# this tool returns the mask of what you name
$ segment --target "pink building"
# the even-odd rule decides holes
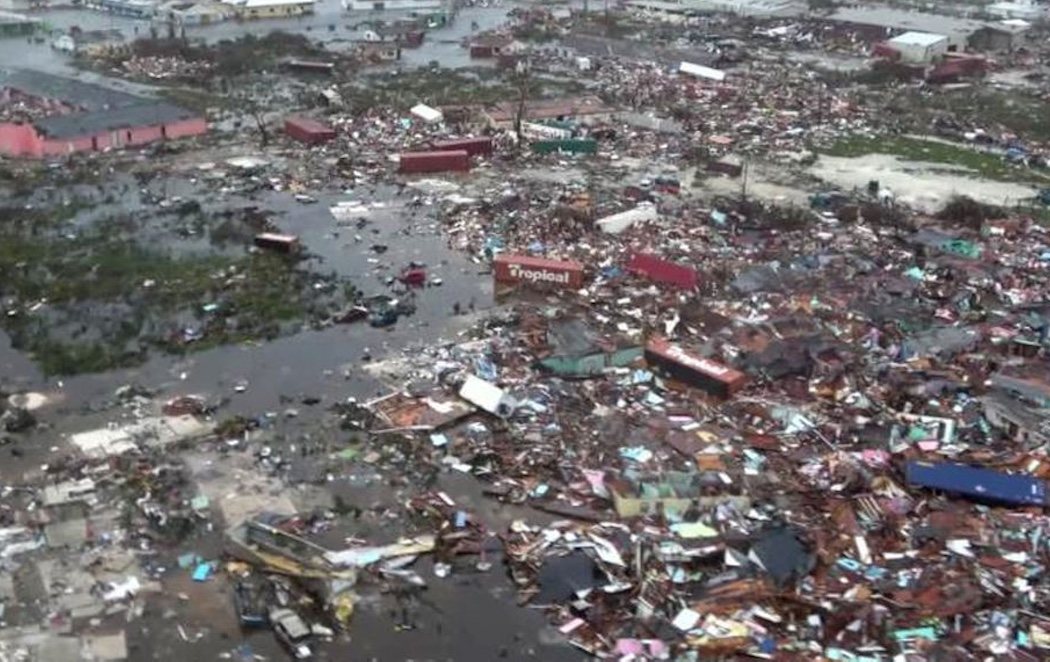
[[[31,109],[27,117],[19,117],[17,112],[7,112],[8,121],[0,121],[0,154],[16,157],[53,157],[79,152],[136,147],[156,141],[204,134],[207,130],[206,120],[197,113],[173,105],[78,81],[34,72],[17,71],[0,77],[0,111],[9,110],[16,104],[18,109]]]

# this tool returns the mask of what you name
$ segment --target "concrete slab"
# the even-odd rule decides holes
[[[86,635],[81,638],[86,659],[101,662],[119,661],[127,659],[128,653],[125,633],[123,631],[113,634],[100,634]]]
[[[66,521],[50,523],[44,527],[44,533],[49,547],[53,548],[64,547],[80,547],[88,540],[89,534],[88,521],[84,519],[74,519]]]
[[[36,647],[35,654],[35,659],[43,661],[46,660],[66,660],[73,661],[81,659],[80,652],[81,647],[78,638],[65,636],[53,636],[44,640]]]

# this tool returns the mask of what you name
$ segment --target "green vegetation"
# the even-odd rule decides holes
[[[961,145],[904,136],[882,136],[874,137],[854,135],[843,139],[825,148],[818,148],[818,152],[829,156],[854,157],[872,154],[884,154],[893,155],[909,161],[919,161],[967,168],[980,177],[1000,181],[1019,181],[1050,182],[1050,176],[1025,167],[1010,164],[1002,156]]]
[[[1046,102],[1037,92],[1007,91],[986,87],[976,87],[958,90],[943,91],[933,94],[911,89],[901,91],[891,103],[903,108],[914,120],[928,126],[931,119],[937,116],[951,116],[965,125],[984,128],[990,132],[1000,129],[1016,134],[1024,140],[1050,141],[1050,113],[1046,113]]]
[[[9,232],[0,246],[0,295],[5,305],[0,323],[10,336],[14,347],[31,353],[46,374],[73,374],[99,371],[142,363],[151,347],[178,353],[279,335],[287,322],[320,319],[355,293],[352,287],[330,287],[318,293],[315,275],[299,267],[297,258],[267,252],[238,255],[184,254],[143,246],[131,239],[136,228],[127,228],[123,219],[106,219],[85,230],[72,231],[66,207],[50,212],[0,210],[0,217],[10,217]]]

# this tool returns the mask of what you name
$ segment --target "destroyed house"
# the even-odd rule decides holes
[[[607,482],[618,516],[625,518],[631,518],[661,511],[667,516],[674,518],[684,517],[691,509],[708,509],[721,504],[731,504],[738,508],[747,509],[751,501],[745,496],[732,493],[717,472],[684,472],[670,471],[651,475],[628,474]]]
[[[22,121],[8,121],[0,123],[0,154],[13,157],[50,157],[82,152],[136,147],[162,140],[201,135],[207,131],[206,119],[200,114],[171,104],[112,90],[100,86],[38,72],[14,71],[0,74],[0,107],[15,100],[38,107],[42,118]]]
[[[573,119],[584,124],[603,122],[612,118],[614,111],[596,97],[585,96],[584,97],[556,100],[541,100],[531,101],[526,104],[525,118],[532,121]],[[504,102],[484,111],[484,117],[488,124],[496,128],[507,129],[512,127],[518,111],[518,102]]]
[[[524,45],[510,36],[502,35],[489,35],[485,36],[481,36],[471,41],[469,48],[471,57],[478,58],[485,58],[519,54],[524,50]]]

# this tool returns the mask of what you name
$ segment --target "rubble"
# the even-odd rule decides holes
[[[2,164],[10,234],[0,257],[5,367],[2,450],[9,455],[0,492],[0,659],[174,659],[188,654],[221,659],[406,659],[426,650],[447,659],[859,660],[1044,659],[1050,650],[1046,566],[1050,423],[1050,242],[1043,203],[1047,135],[1007,110],[1047,94],[1039,77],[992,113],[965,104],[945,82],[973,72],[948,53],[927,64],[866,61],[894,57],[862,27],[816,12],[792,17],[688,16],[666,24],[629,6],[590,13],[516,8],[505,25],[440,28],[423,44],[420,25],[364,25],[370,46],[337,47],[343,26],[224,41],[146,38],[80,64],[135,80],[179,82],[165,94],[196,96],[214,130],[192,142],[163,140],[141,152],[79,148],[46,164]],[[11,128],[74,109],[7,90],[0,98],[0,121]],[[1003,74],[1043,73],[1046,47],[1034,39],[1018,50],[1012,46],[980,63]],[[827,171],[885,149],[899,150],[856,186],[832,186]],[[430,55],[479,61],[453,72],[421,61]],[[932,189],[931,176],[952,184],[926,197],[898,190],[898,181]],[[984,188],[1032,194],[1005,202],[979,195]],[[454,649],[492,636],[495,650]],[[998,82],[963,83],[1000,96]],[[1006,38],[986,23],[972,34]],[[391,54],[399,64],[361,70]]]

